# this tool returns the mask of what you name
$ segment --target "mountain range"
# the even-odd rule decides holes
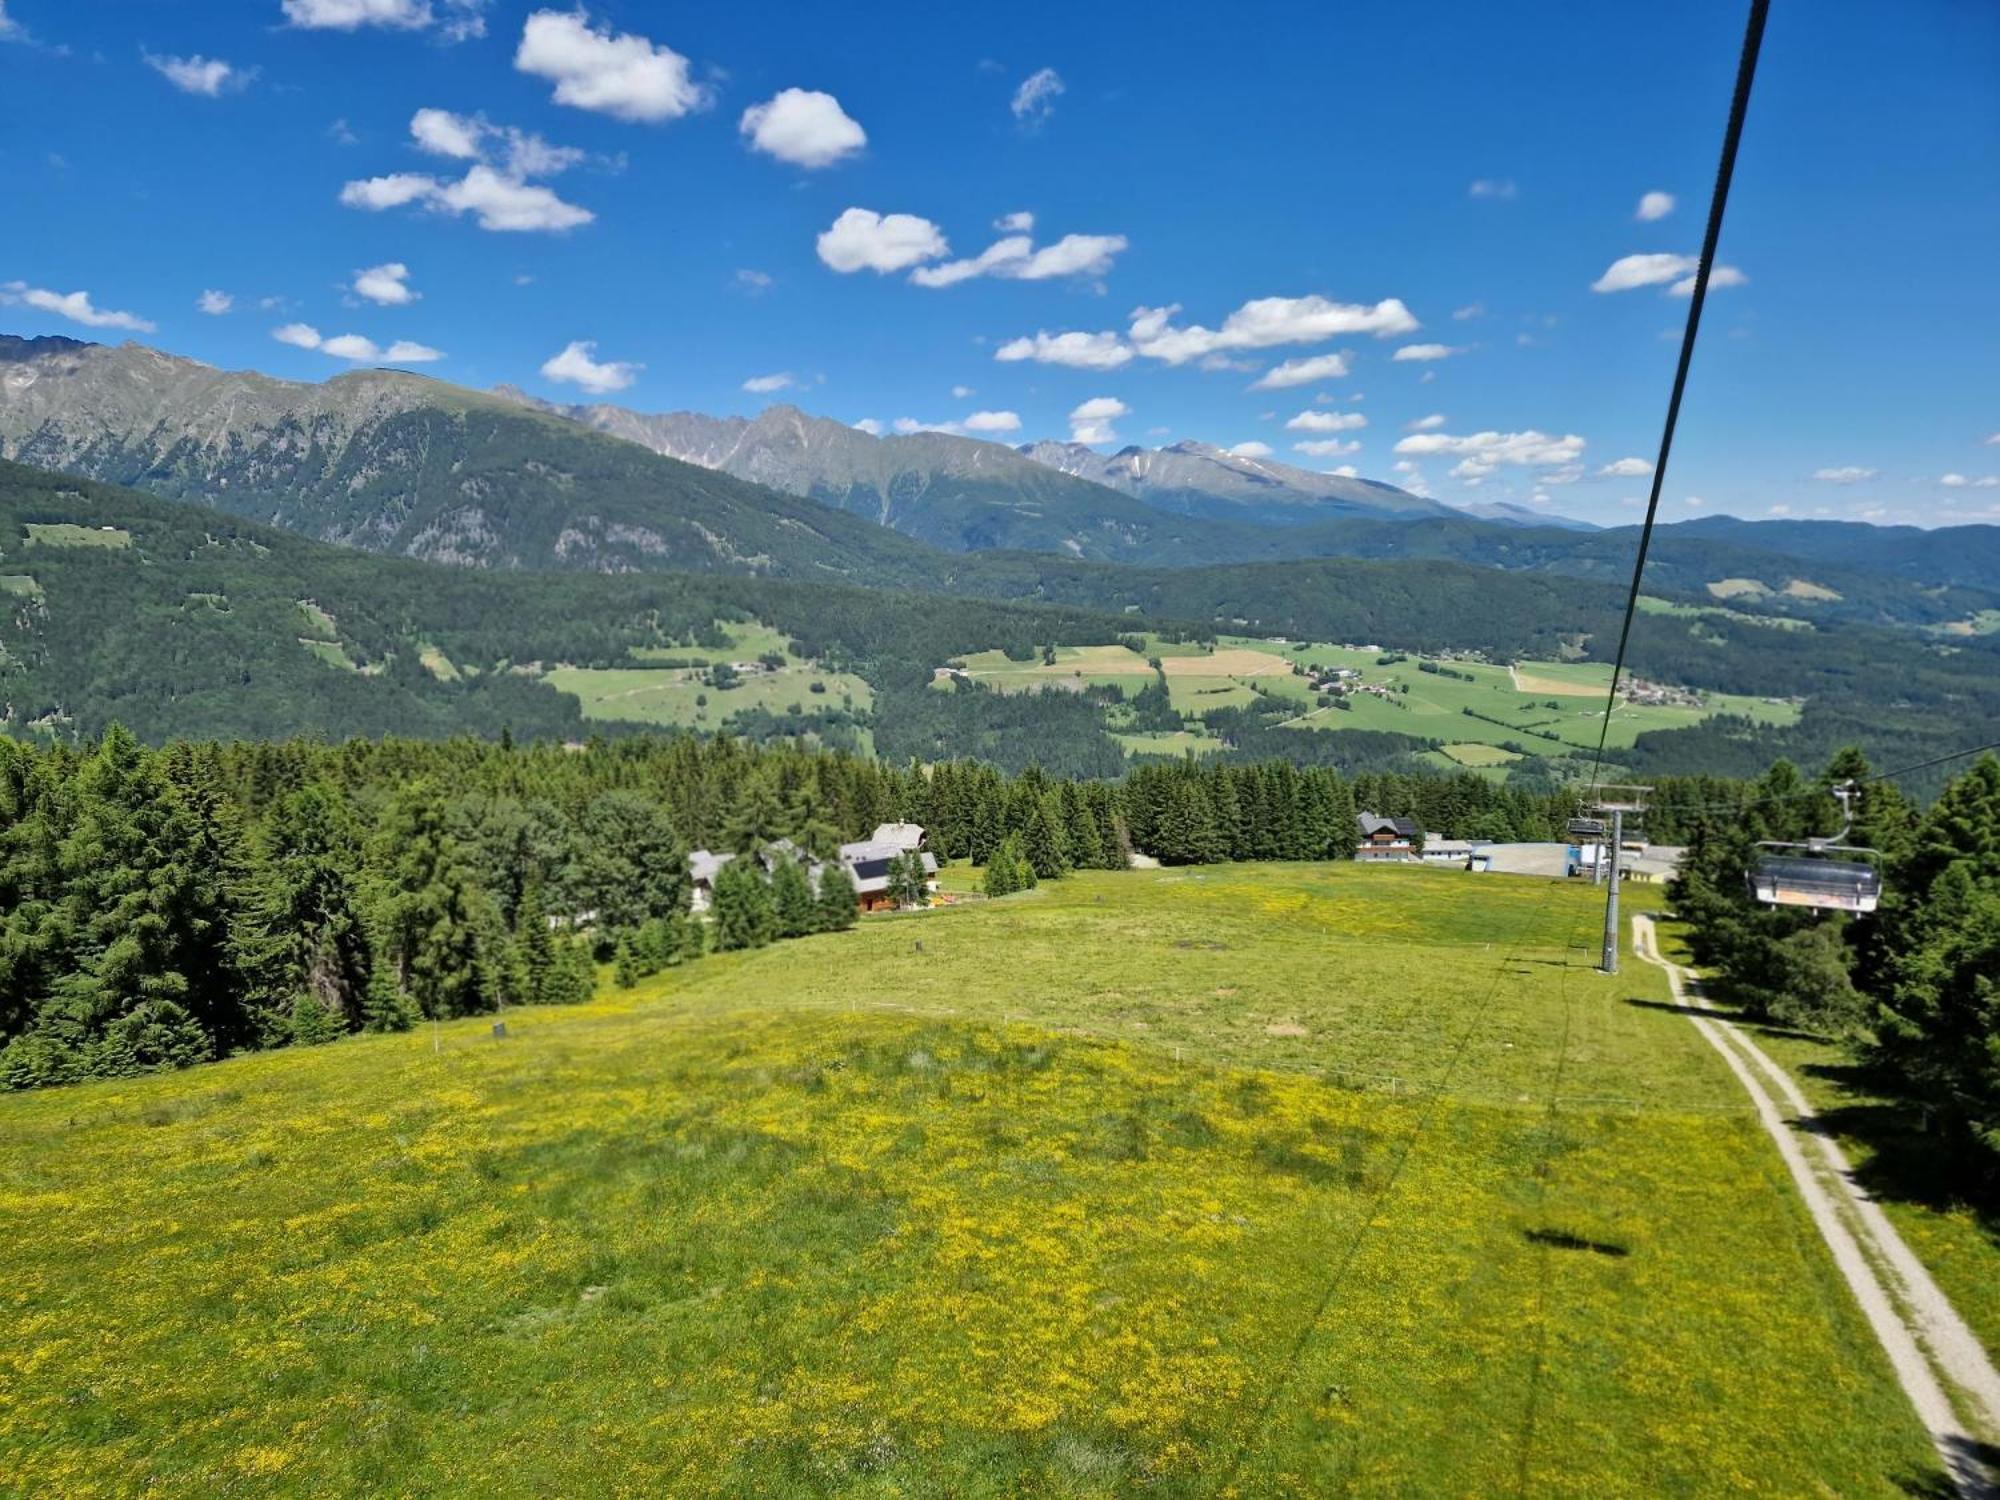
[[[599,572],[707,571],[926,587],[976,576],[1047,597],[1075,597],[1065,567],[1104,562],[1156,570],[1244,563],[1295,565],[1314,559],[1426,560],[1615,583],[1629,577],[1635,528],[1594,529],[1502,503],[1455,509],[1375,481],[1313,472],[1192,443],[1105,455],[1074,443],[1013,446],[937,431],[881,436],[781,405],[752,419],[548,404],[513,391],[481,392],[394,370],[357,370],[313,385],[224,370],[143,346],[0,337],[0,457],[217,507],[327,541],[471,567]],[[2000,527],[1933,532],[1818,522],[1743,522],[1721,517],[1659,528],[1648,563],[1648,591],[1733,609],[1816,620],[1975,628],[2000,606]],[[1091,585],[1093,598],[1132,592]]]

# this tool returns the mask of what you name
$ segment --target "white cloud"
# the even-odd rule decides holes
[[[1343,464],[1325,472],[1334,477],[1353,478],[1359,477],[1358,470],[1353,464]]]
[[[405,30],[422,30],[438,24],[446,41],[458,41],[485,34],[484,11],[488,0],[415,0],[282,0],[282,12],[294,28],[353,31],[368,26]]]
[[[1639,201],[1634,218],[1642,222],[1657,221],[1672,213],[1677,204],[1674,195],[1663,191],[1654,190],[1644,193]]]
[[[1405,430],[1415,432],[1433,431],[1442,428],[1447,421],[1442,413],[1433,413],[1407,423]]]
[[[794,377],[788,372],[778,372],[770,374],[752,377],[745,380],[742,384],[742,389],[747,392],[759,394],[771,393],[789,388],[795,385]]]
[[[356,271],[352,287],[354,293],[379,305],[388,306],[406,305],[419,299],[420,295],[408,286],[409,269],[404,263],[393,262]]]
[[[187,57],[165,56],[142,52],[145,62],[182,92],[213,98],[246,88],[255,75],[256,69],[241,69],[221,59],[210,59],[198,54]]]
[[[993,227],[1002,233],[1015,234],[1026,234],[1033,230],[1035,223],[1035,215],[1028,211],[1016,211],[1002,216],[994,221]]]
[[[964,420],[963,427],[967,432],[998,433],[1018,431],[1022,425],[1019,415],[1012,411],[981,410],[973,412]]]
[[[1368,420],[1364,414],[1306,410],[1300,412],[1285,423],[1288,430],[1315,432],[1337,432],[1362,429],[1368,425]]]
[[[1989,446],[2000,446],[2000,431],[1997,431],[1983,439],[1983,444]]]
[[[589,210],[567,202],[547,188],[511,178],[483,164],[474,166],[460,182],[443,185],[434,199],[440,209],[455,214],[474,213],[481,228],[497,232],[558,232],[593,222],[596,216]]]
[[[1714,265],[1711,270],[1708,286],[1712,290],[1747,285],[1748,278],[1740,269],[1729,265]],[[1673,283],[1669,289],[1671,295],[1686,297],[1691,296],[1695,286],[1695,275],[1690,275]]]
[[[775,284],[775,279],[768,273],[752,268],[740,268],[734,273],[733,281],[736,286],[753,296],[760,294]]]
[[[0,40],[21,40],[26,38],[25,29],[16,21],[9,18],[6,13],[6,0],[0,0]]]
[[[1017,121],[1029,127],[1041,124],[1053,113],[1055,99],[1065,91],[1065,84],[1054,68],[1045,67],[1032,74],[1021,83],[1012,97],[1010,108]]]
[[[0,304],[28,306],[89,327],[116,328],[149,333],[157,330],[154,323],[129,312],[96,308],[87,290],[61,294],[47,289],[30,287],[20,280],[0,284]]]
[[[936,224],[909,213],[882,215],[870,210],[852,207],[842,212],[829,228],[818,236],[816,246],[820,260],[834,270],[846,274],[868,269],[885,275],[949,253],[948,243]]]
[[[1698,257],[1669,253],[1644,253],[1625,256],[1614,262],[1592,285],[1592,291],[1606,293],[1671,282],[1694,270],[1698,264]]]
[[[951,386],[951,394],[954,399],[962,400],[970,397],[975,393],[972,387],[962,385]]]
[[[1648,476],[1652,474],[1654,466],[1652,462],[1641,457],[1631,456],[1616,460],[1605,465],[1595,472],[1598,478],[1618,477],[1627,478]]]
[[[1518,192],[1517,184],[1511,179],[1478,179],[1469,184],[1468,195],[1477,199],[1511,200],[1516,197]]]
[[[1391,357],[1394,362],[1425,362],[1441,360],[1466,352],[1463,348],[1449,346],[1439,343],[1420,343],[1400,346]]]
[[[1219,330],[1193,325],[1176,328],[1170,322],[1180,305],[1134,309],[1129,336],[1138,352],[1175,366],[1214,352],[1314,342],[1346,334],[1368,333],[1382,338],[1412,331],[1420,325],[1400,300],[1389,298],[1372,305],[1336,303],[1317,295],[1296,298],[1276,297],[1249,300],[1227,316]]]
[[[1464,321],[1478,318],[1484,315],[1483,305],[1475,302],[1454,309],[1451,315],[1454,320]]]
[[[1295,451],[1317,457],[1343,457],[1359,452],[1363,445],[1358,441],[1345,441],[1338,439],[1324,439],[1297,442],[1292,445]]]
[[[554,81],[554,101],[627,121],[650,123],[679,118],[708,104],[709,92],[691,78],[689,59],[638,34],[594,30],[586,13],[542,10],[528,16],[515,58],[516,70]]]
[[[1815,471],[1812,477],[1816,480],[1846,486],[1874,479],[1879,475],[1876,469],[1850,465],[1846,466],[1822,468]]]
[[[213,316],[225,315],[232,311],[234,304],[234,297],[225,292],[211,289],[204,290],[197,300],[196,306],[202,313]]]
[[[1577,435],[1557,437],[1532,430],[1507,434],[1489,430],[1460,437],[1439,432],[1410,434],[1395,444],[1396,453],[1416,456],[1451,455],[1461,459],[1451,472],[1452,476],[1476,485],[1502,465],[1556,469],[1578,464],[1586,441]]]
[[[1321,380],[1346,378],[1350,372],[1348,351],[1341,351],[1318,356],[1286,360],[1265,373],[1252,385],[1251,389],[1282,389]]]
[[[590,223],[596,218],[592,211],[567,202],[548,188],[521,180],[482,163],[471,166],[464,178],[450,183],[426,174],[400,173],[346,183],[339,197],[343,205],[377,212],[419,202],[431,210],[457,216],[472,212],[483,229],[496,232],[558,232]]]
[[[2000,476],[1988,475],[1974,478],[1955,472],[1943,475],[1938,482],[1943,486],[1949,488],[1989,488],[2000,487]]]
[[[1791,512],[1791,508],[1788,504],[1780,503],[1775,503],[1767,506],[1767,513],[1776,516],[1788,516]]]
[[[1592,285],[1591,290],[1602,293],[1623,291],[1670,282],[1669,292],[1674,295],[1691,295],[1699,262],[1696,256],[1667,253],[1644,253],[1625,256],[1614,262]],[[1744,285],[1748,279],[1740,269],[1727,265],[1712,266],[1709,284],[1712,289]]]
[[[1118,368],[1133,359],[1133,350],[1114,332],[1066,332],[1055,335],[1039,330],[1034,336],[1017,338],[996,349],[995,359],[1002,362],[1031,361],[1075,368],[1100,369]]]
[[[603,394],[628,388],[644,365],[633,362],[597,361],[593,355],[597,345],[591,341],[572,341],[559,353],[543,363],[540,373],[549,380],[574,384],[594,394]]]
[[[1077,275],[1097,276],[1108,272],[1115,256],[1129,245],[1124,235],[1090,235],[1072,234],[1036,251],[1027,235],[1009,236],[994,243],[977,257],[920,267],[911,273],[912,282],[930,288],[944,287],[985,275],[1018,280],[1038,280]]]
[[[1082,402],[1069,413],[1072,442],[1087,444],[1103,444],[1117,441],[1117,433],[1111,424],[1117,419],[1130,414],[1130,408],[1119,398],[1106,396],[1090,398]]]
[[[833,95],[794,87],[782,90],[771,99],[746,110],[739,121],[739,132],[748,138],[752,148],[798,166],[813,170],[829,166],[862,149],[868,140],[862,127],[846,113]]]
[[[880,436],[884,429],[882,424],[878,419],[870,418],[864,418],[852,423],[853,428],[872,436]]]
[[[1706,504],[1702,497],[1692,495],[1685,498],[1683,503],[1687,506],[1693,508],[1701,508]]]
[[[317,329],[306,323],[292,323],[273,330],[272,338],[295,347],[321,352],[333,357],[356,363],[384,362],[398,364],[434,362],[444,357],[442,352],[414,341],[398,340],[384,349],[366,337],[356,334],[345,334],[323,339]]]
[[[936,429],[911,417],[902,417],[894,420],[891,425],[894,432],[899,435],[912,435],[923,431]]]
[[[427,107],[418,109],[411,118],[409,130],[420,148],[435,154],[462,159],[477,159],[483,154],[482,139],[491,128],[483,118],[459,116],[445,110]]]
[[[1244,458],[1258,459],[1270,457],[1274,450],[1267,444],[1260,441],[1251,440],[1233,445],[1226,450],[1231,455]]]

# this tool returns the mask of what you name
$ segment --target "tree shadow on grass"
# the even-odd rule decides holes
[[[1903,1493],[1921,1500],[1961,1500],[1961,1490],[1948,1474],[1936,1472],[1900,1475],[1892,1481]],[[1956,1467],[1983,1469],[1990,1485],[2000,1474],[2000,1446],[1972,1439],[1960,1439],[1953,1442]]]
[[[1828,1038],[1807,1031],[1786,1027],[1776,1023],[1751,1020],[1740,1013],[1725,1007],[1709,1010],[1694,1006],[1637,997],[1627,997],[1626,1003],[1632,1006],[1694,1018],[1729,1020],[1757,1036],[1816,1042],[1824,1042]]]

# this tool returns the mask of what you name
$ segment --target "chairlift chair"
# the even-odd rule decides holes
[[[1763,841],[1757,847],[1775,852],[1758,856],[1749,874],[1750,894],[1762,904],[1866,914],[1877,910],[1882,890],[1881,873],[1868,859],[1880,857],[1877,850],[1842,843],[1851,826],[1854,785],[1850,782],[1831,790],[1842,806],[1843,822],[1840,831],[1828,838],[1811,838],[1804,842]]]

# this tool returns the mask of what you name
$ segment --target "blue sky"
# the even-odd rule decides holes
[[[1457,4],[1015,7],[763,5],[680,5],[596,0],[584,11],[499,0],[0,0],[1,330],[144,341],[225,366],[320,380],[356,362],[395,362],[473,387],[509,381],[554,398],[747,414],[780,399],[850,422],[952,424],[1009,442],[1068,435],[1149,446],[1188,437],[1425,488],[1448,502],[1511,499],[1611,523],[1635,517],[1652,457],[1685,307],[1673,259],[1696,251],[1743,21],[1738,3],[1660,7]],[[1720,258],[1744,279],[1712,294],[1663,514],[2000,521],[2000,9],[1986,0],[1776,5]],[[1645,194],[1670,195],[1672,208],[1642,218]]]

